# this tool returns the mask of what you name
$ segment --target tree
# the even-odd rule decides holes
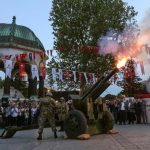
[[[97,44],[100,37],[101,36],[106,34],[108,30],[112,29],[117,32],[119,32],[123,30],[127,22],[134,22],[134,16],[137,14],[132,6],[129,6],[121,0],[75,0],[71,1],[65,0],[53,0],[52,10],[50,14],[50,21],[52,22],[54,38],[54,48],[59,50],[59,61],[53,60],[48,63],[48,70],[49,80],[51,77],[50,73],[52,67],[56,67],[61,68],[65,70],[67,69],[71,71],[73,70],[81,72],[92,72],[102,75],[105,71],[109,70],[115,66],[115,58],[110,54],[105,55],[107,56],[102,56],[97,53]],[[71,88],[73,89],[78,87],[79,83],[75,83],[70,81],[64,82],[62,83],[57,83],[58,87],[65,87],[66,89]],[[80,85],[84,85],[84,82],[80,81]]]
[[[108,94],[104,97],[106,101],[107,100],[112,100],[116,98],[116,96],[114,95]]]

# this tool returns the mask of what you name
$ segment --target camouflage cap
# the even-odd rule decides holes
[[[51,92],[49,92],[45,94],[47,95],[45,96],[53,96]]]
[[[67,102],[68,104],[72,104],[74,102],[72,100],[68,100]]]
[[[60,97],[60,100],[65,100],[64,97]]]

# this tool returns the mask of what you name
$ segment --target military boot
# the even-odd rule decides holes
[[[54,131],[54,138],[57,138],[58,136],[57,137],[57,133],[58,132]]]
[[[37,140],[42,140],[42,134],[38,134],[40,135],[37,137]]]

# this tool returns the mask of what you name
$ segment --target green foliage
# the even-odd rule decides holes
[[[51,68],[54,67],[61,68],[65,70],[66,69],[84,72],[103,74],[105,71],[109,70],[115,66],[115,61],[113,56],[109,54],[105,56],[96,55],[93,50],[89,53],[84,49],[80,51],[81,46],[98,46],[98,41],[101,36],[106,34],[108,30],[112,29],[117,32],[119,32],[123,30],[127,22],[134,22],[134,16],[137,14],[132,6],[129,6],[121,0],[53,0],[53,4],[49,19],[52,24],[53,28],[54,40],[54,48],[62,50],[58,52],[59,60],[55,59],[55,63],[53,60],[48,63],[48,78],[52,86],[54,84],[51,80]],[[57,82],[58,87],[67,89],[69,88],[73,89],[79,87],[79,83],[74,83],[70,81],[66,81],[66,83]]]
[[[53,0],[53,5],[52,10],[50,14],[50,21],[52,21],[52,24],[54,32],[55,40],[55,44],[56,48],[61,46],[65,48],[66,49],[71,50],[73,47],[78,48],[78,46],[85,45],[90,45],[94,46],[97,45],[97,42],[100,36],[101,35],[105,35],[107,31],[111,28],[118,31],[122,31],[124,28],[128,20],[129,21],[133,19],[133,18],[136,14],[133,7],[129,6],[128,6],[121,0],[73,0],[71,1],[67,0]]]
[[[108,94],[104,97],[106,101],[107,100],[112,100],[116,98],[116,96],[114,95]]]

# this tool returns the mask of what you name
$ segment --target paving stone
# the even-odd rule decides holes
[[[37,134],[37,130],[20,131],[16,133],[14,137],[9,139],[0,139],[0,150],[30,150],[149,150],[150,148],[150,125],[115,125],[115,130],[119,131],[119,134],[109,135],[111,134],[103,134],[92,136],[92,138],[88,140],[65,139],[63,137],[63,133],[58,132],[58,139],[54,139],[50,128],[48,128],[44,129],[43,137],[43,141],[38,141],[36,140]]]

